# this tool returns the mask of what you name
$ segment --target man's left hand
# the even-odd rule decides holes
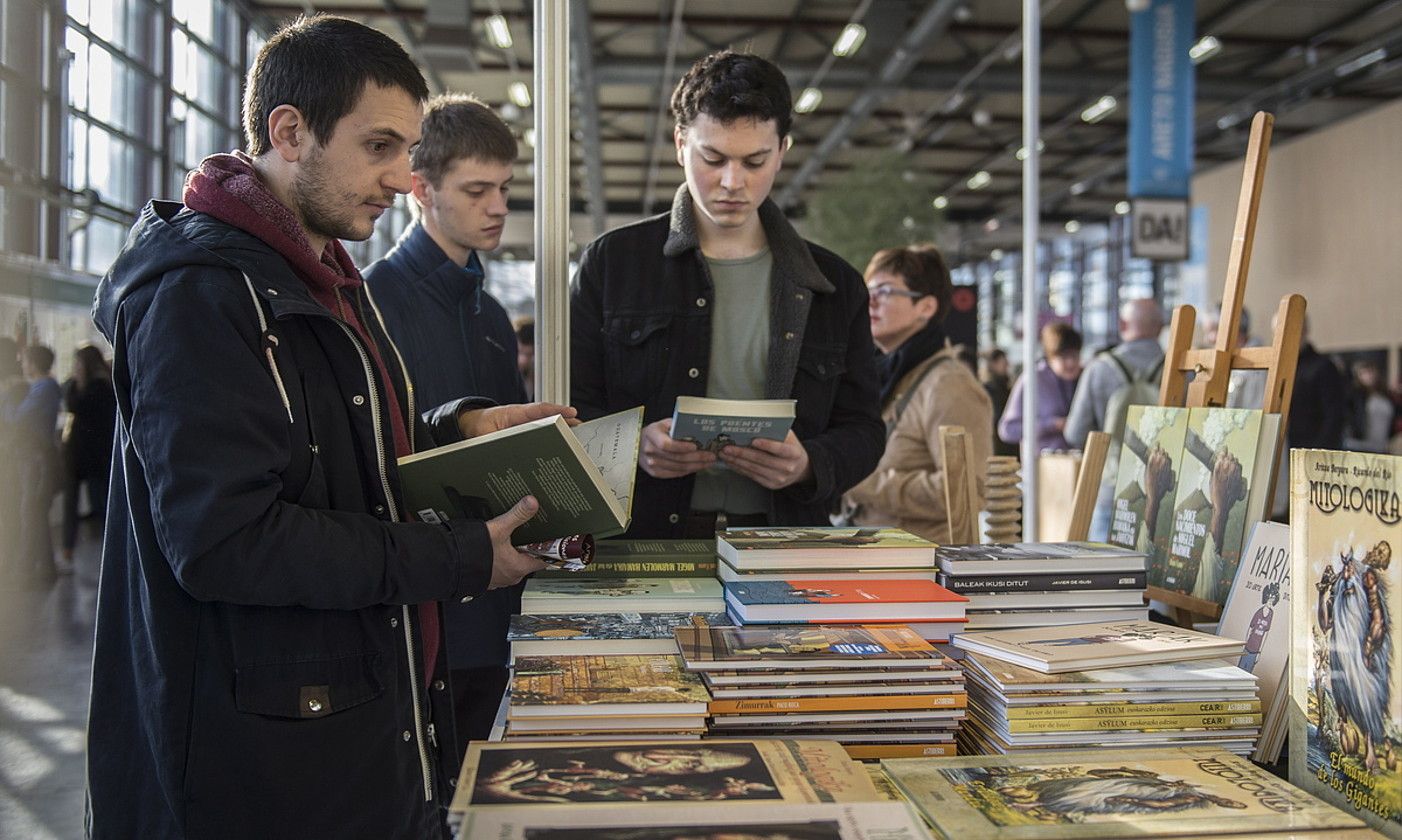
[[[753,480],[767,489],[778,490],[801,482],[811,477],[812,471],[807,451],[791,429],[783,442],[779,442],[757,437],[747,446],[729,445],[720,450],[720,459],[737,473]]]
[[[458,425],[464,437],[468,439],[478,436],[558,414],[562,415],[571,426],[578,425],[580,421],[576,419],[577,411],[573,407],[551,403],[537,402],[538,403],[516,404],[464,411],[458,417]]]

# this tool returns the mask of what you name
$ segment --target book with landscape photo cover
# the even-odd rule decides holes
[[[504,513],[529,494],[540,502],[537,514],[513,533],[513,540],[519,545],[579,534],[601,537],[624,532],[631,520],[632,500],[642,422],[641,406],[571,427],[559,414],[397,459],[406,510],[422,521],[435,523],[452,519],[489,519]]]
[[[732,529],[717,534],[717,554],[737,570],[768,568],[933,567],[936,544],[897,528],[810,527],[776,528]]]
[[[763,668],[767,669],[917,667],[942,667],[949,661],[924,639],[902,625],[844,625],[832,626],[810,625],[760,625],[748,627],[678,627],[674,633],[688,668],[697,670]]]
[[[794,419],[796,401],[792,399],[754,400],[731,400],[682,395],[678,397],[675,405],[670,434],[673,439],[693,442],[701,449],[716,453],[726,445],[747,446],[757,437],[781,442],[785,439]]]
[[[1150,568],[1161,568],[1168,551],[1173,519],[1174,502],[1189,415],[1189,409],[1175,407],[1131,405],[1126,416],[1124,438],[1115,485],[1108,541],[1159,558],[1158,564],[1151,561]],[[1161,585],[1161,580],[1153,580],[1154,585]]]
[[[517,658],[514,665],[508,714],[512,717],[559,717],[573,715],[643,714],[695,715],[705,713],[709,694],[698,677],[684,668],[679,657],[672,655],[569,655],[563,656],[525,656]]]
[[[1265,499],[1273,485],[1274,454],[1281,416],[1255,410],[1212,407],[1191,409],[1185,434],[1167,556],[1156,556],[1150,566],[1150,584],[1222,605],[1234,580],[1248,525],[1263,519]]]
[[[972,632],[957,635],[953,642],[956,647],[1047,673],[1056,673],[1122,665],[1152,664],[1183,660],[1238,655],[1244,647],[1240,641],[1144,620]]]
[[[507,636],[513,656],[557,653],[570,655],[604,653],[677,653],[672,628],[690,624],[723,625],[727,623],[725,613],[668,612],[664,613],[613,612],[530,615],[512,615]]]
[[[745,622],[757,622],[795,620],[811,623],[838,621],[882,620],[929,621],[962,619],[967,598],[956,594],[933,582],[917,580],[860,580],[830,579],[787,581],[761,581],[724,584],[727,605]]]
[[[1175,837],[1188,834],[1234,834],[1345,829],[1359,827],[1361,822],[1245,760],[1217,748],[1185,747],[1133,750],[1073,750],[999,756],[882,760],[882,767],[906,797],[944,837],[986,840],[1050,840],[1068,838]]]
[[[474,742],[470,743],[450,810],[517,804],[640,804],[658,801],[720,801],[774,805],[786,802],[867,802],[880,800],[863,770],[834,742],[822,740],[716,740],[702,741],[601,742],[586,745],[537,743],[528,744]]]
[[[522,595],[521,612],[532,615],[569,614],[592,612],[616,613],[621,612],[721,612],[724,608],[722,584],[713,578],[595,578],[576,575],[571,577],[543,576],[530,579]]]
[[[1402,838],[1402,673],[1398,663],[1402,642],[1402,562],[1392,555],[1402,543],[1402,458],[1379,454],[1296,449],[1291,451],[1292,636],[1290,707],[1290,779],[1351,814],[1359,816],[1391,838]]]

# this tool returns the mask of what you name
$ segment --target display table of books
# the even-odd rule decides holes
[[[718,542],[601,542],[595,565],[581,572],[547,571],[531,582],[512,626],[513,677],[492,743],[472,744],[450,811],[459,836],[503,838],[673,838],[705,836],[816,838],[1328,838],[1399,837],[1402,692],[1392,690],[1399,585],[1389,546],[1398,540],[1398,460],[1332,461],[1316,453],[1319,474],[1389,481],[1387,493],[1297,487],[1295,544],[1310,555],[1291,559],[1283,526],[1244,526],[1233,558],[1220,636],[1147,621],[1142,598],[1146,582],[1163,576],[1174,555],[1140,539],[1144,507],[1136,502],[1135,547],[1082,543],[935,546],[892,529],[755,529],[720,532]],[[1272,760],[1292,704],[1285,657],[1293,637],[1308,663],[1296,672],[1301,758],[1291,757],[1291,784],[1248,760]],[[1341,515],[1352,516],[1345,527],[1320,527]],[[1211,578],[1220,582],[1224,560],[1217,554]]]

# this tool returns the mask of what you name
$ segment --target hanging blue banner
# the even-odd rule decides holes
[[[1131,13],[1129,146],[1128,157],[1128,196],[1188,198],[1194,153],[1195,73],[1189,54],[1195,35],[1195,0],[1152,0],[1147,10]]]

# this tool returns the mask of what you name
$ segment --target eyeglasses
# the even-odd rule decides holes
[[[906,290],[899,289],[888,285],[881,285],[873,287],[869,287],[869,295],[872,300],[880,303],[884,303],[893,296],[905,297],[913,301],[920,299],[928,295],[922,293],[918,293]]]

